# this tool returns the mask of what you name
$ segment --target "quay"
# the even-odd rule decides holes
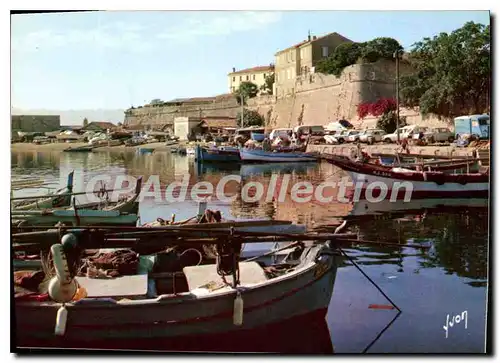
[[[410,154],[432,155],[436,155],[436,157],[470,157],[472,158],[477,157],[478,152],[481,150],[481,157],[485,157],[484,151],[488,150],[486,157],[489,157],[489,149],[481,149],[473,147],[467,147],[459,148],[452,146],[409,146]],[[328,154],[343,156],[350,156],[357,151],[357,146],[354,144],[343,144],[341,145],[308,145],[307,152],[317,152],[321,155]],[[395,144],[378,144],[374,145],[361,145],[362,150],[370,154],[378,153],[383,154],[394,154],[400,150],[400,146]]]

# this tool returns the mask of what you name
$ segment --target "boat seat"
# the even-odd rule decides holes
[[[100,278],[76,277],[76,279],[80,286],[86,289],[88,299],[89,298],[116,297],[131,298],[145,298],[148,291],[148,274],[142,274],[140,275],[121,276],[114,278],[104,279]]]
[[[217,272],[215,263],[210,265],[190,266],[183,269],[187,282],[189,290],[194,290],[210,283],[214,283],[218,284],[223,282],[221,277]],[[252,262],[239,262],[240,276],[240,284],[242,285],[259,283],[268,280],[268,279],[262,267],[257,262],[252,261]],[[226,276],[226,281],[231,284],[234,282],[232,276]]]

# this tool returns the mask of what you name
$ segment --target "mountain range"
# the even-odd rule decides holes
[[[34,109],[22,109],[13,107],[11,110],[11,115],[60,115],[61,121],[61,125],[83,125],[83,118],[87,118],[89,122],[96,121],[107,121],[116,124],[124,121],[124,110],[120,109],[91,109],[69,110]]]

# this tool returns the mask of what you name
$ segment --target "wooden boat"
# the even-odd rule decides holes
[[[155,150],[155,148],[139,148],[138,151],[138,153],[145,154],[150,154],[154,152]]]
[[[136,242],[131,242],[129,238],[114,238],[111,230],[70,230],[58,241],[57,231],[45,233],[52,237],[37,238],[37,248],[51,252],[56,274],[43,273],[44,281],[50,281],[48,289],[43,289],[44,283],[34,286],[32,294],[19,288],[15,302],[15,346],[19,348],[28,347],[44,347],[110,349],[188,350],[195,351],[275,351],[273,335],[296,322],[318,317],[324,321],[333,291],[339,259],[339,255],[333,235],[324,243],[292,243],[287,245],[287,258],[269,266],[257,260],[241,260],[238,251],[241,245],[256,237],[222,231],[210,241],[190,238],[188,231],[182,238],[181,230],[154,231],[137,228],[133,234]],[[126,265],[128,271],[117,277],[93,278],[78,273],[86,262],[84,251],[100,247],[129,248],[134,245],[157,249],[152,255],[135,257],[134,264]],[[15,251],[27,251],[25,236],[12,235]],[[165,243],[170,237],[183,252],[165,251]],[[214,243],[214,256],[209,258],[202,248],[206,243]],[[130,249],[123,252],[132,259],[138,254]],[[297,236],[301,242],[321,237]],[[69,265],[63,261],[76,261]],[[286,238],[277,235],[269,237]]]
[[[45,209],[49,208],[69,206],[71,202],[71,194],[73,190],[73,183],[74,171],[71,171],[68,175],[67,184],[65,187],[60,189],[53,194],[55,195],[48,195],[48,196],[34,201],[29,199],[22,202],[13,203],[12,208],[17,211],[39,209]]]
[[[366,190],[371,185],[371,197],[383,199],[388,198],[397,200],[411,198],[461,198],[465,197],[476,198],[487,198],[489,194],[489,172],[481,173],[457,174],[448,174],[436,171],[418,171],[401,168],[389,168],[368,163],[356,162],[344,157],[329,155],[326,160],[349,173],[352,179],[356,184],[356,195],[361,199],[366,199]],[[385,192],[385,196],[380,198],[381,193]],[[385,190],[381,190],[382,185]]]
[[[138,215],[134,213],[123,213],[118,210],[80,209],[56,209],[54,210],[28,211],[15,211],[11,212],[12,220],[12,226],[34,226],[39,225],[46,226],[55,225],[60,222],[66,225],[72,225],[76,226],[83,225],[94,225],[98,226],[105,225],[136,225],[138,219]]]
[[[62,150],[65,152],[92,152],[95,147],[93,146],[82,146],[78,147],[70,147],[66,149]]]
[[[228,163],[240,162],[241,161],[239,152],[239,148],[221,147],[213,147],[207,148],[197,145],[196,148],[195,161],[201,163],[207,162]]]
[[[13,219],[12,225],[53,225],[59,222],[69,225],[135,225],[138,219],[138,199],[141,191],[142,181],[142,176],[137,182],[134,194],[129,197],[125,197],[117,201],[113,202],[107,199],[101,202],[88,203],[78,205],[74,204],[72,207],[64,209],[48,209],[40,211],[15,211],[11,212]]]
[[[398,160],[398,156],[393,157],[381,157],[375,158],[379,165],[389,167],[387,168],[399,167],[416,170],[439,171],[448,173],[467,172],[478,172],[480,167],[478,160],[430,160],[419,162],[417,158],[406,158]]]
[[[259,149],[253,149],[242,148],[240,151],[240,157],[243,162],[318,162],[318,156],[309,153],[295,152],[286,152],[266,151]]]

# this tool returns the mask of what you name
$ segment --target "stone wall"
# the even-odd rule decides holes
[[[356,111],[358,103],[373,102],[380,98],[393,98],[395,94],[395,63],[391,61],[380,61],[372,64],[356,64],[345,68],[339,77],[317,73],[302,75],[296,78],[295,90],[294,94],[277,100],[272,114],[273,126],[282,127],[293,127],[299,124],[308,125],[318,124],[323,125],[341,118],[347,119],[357,126],[362,121],[357,119]],[[403,62],[400,66],[400,75],[406,74],[409,69]]]
[[[442,118],[440,119],[435,115],[428,115],[425,117],[420,114],[419,111],[414,109],[400,108],[400,116],[406,116],[406,123],[410,125],[416,125],[430,127],[453,127],[453,119],[446,119]],[[357,120],[353,123],[360,128],[375,128],[377,123],[378,117],[369,116],[361,120]]]
[[[357,64],[346,67],[339,77],[317,73],[298,76],[295,81],[294,94],[277,99],[273,96],[260,96],[248,101],[248,108],[253,109],[263,115],[269,127],[293,127],[299,125],[325,125],[332,121],[342,118],[349,120],[356,126],[376,122],[376,119],[358,120],[356,112],[358,104],[364,102],[373,102],[382,97],[393,98],[395,94],[395,62],[386,60],[368,64]],[[186,117],[223,116],[236,117],[240,107],[234,97],[226,97],[208,104],[153,107],[145,107],[132,110],[125,118],[124,125],[137,124],[173,124],[173,118],[181,116]],[[408,123],[419,123],[419,114],[415,112],[408,117]],[[405,74],[409,69],[403,62],[400,66],[400,75]]]
[[[214,101],[213,103],[195,104],[188,104],[154,107],[150,106],[133,109],[125,113],[124,125],[158,125],[163,124],[173,125],[174,117],[191,117],[220,116],[235,117],[240,108],[235,98],[231,97],[220,101]]]

